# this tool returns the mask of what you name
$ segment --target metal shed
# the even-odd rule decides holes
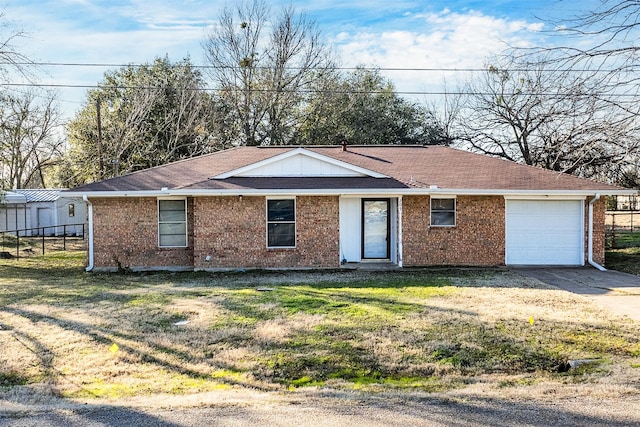
[[[12,230],[27,228],[29,223],[28,219],[27,198],[22,194],[11,192],[5,192],[0,195],[0,232],[4,232]]]
[[[25,230],[20,235],[59,235],[63,234],[72,235],[82,233],[82,226],[86,221],[86,203],[81,199],[62,196],[60,189],[16,189],[6,193],[2,205],[3,209],[0,213],[0,232],[4,231]]]

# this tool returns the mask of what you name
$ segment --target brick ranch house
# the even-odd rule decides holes
[[[83,197],[88,204],[89,236],[88,270],[109,271],[122,267],[134,270],[219,270],[245,268],[333,268],[367,262],[388,263],[392,266],[584,265],[588,263],[600,268],[604,261],[604,226],[605,204],[602,196],[636,194],[632,190],[455,149],[438,146],[332,146],[280,147],[240,147],[181,161],[78,187],[68,191],[68,196]]]

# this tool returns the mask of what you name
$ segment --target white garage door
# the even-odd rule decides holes
[[[584,265],[584,220],[583,201],[579,200],[506,200],[506,265]]]

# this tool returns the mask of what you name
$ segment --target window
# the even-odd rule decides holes
[[[71,203],[68,206],[68,216],[70,217],[74,217],[75,215],[75,205]]]
[[[456,199],[452,198],[431,198],[431,226],[456,226]]]
[[[159,247],[187,247],[187,242],[186,206],[186,200],[158,200],[158,207],[159,243]]]
[[[267,247],[295,247],[295,199],[267,199]]]

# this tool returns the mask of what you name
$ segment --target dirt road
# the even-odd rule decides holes
[[[332,426],[350,427],[403,426],[526,426],[636,426],[640,424],[640,396],[633,396],[623,400],[583,399],[548,400],[544,402],[526,401],[507,401],[476,396],[462,399],[433,398],[426,395],[409,397],[348,395],[287,397],[253,393],[244,401],[240,395],[221,397],[222,401],[197,404],[193,406],[173,407],[169,399],[165,404],[152,407],[136,406],[81,405],[62,408],[0,412],[0,426],[20,427],[33,426],[51,427],[64,426],[100,427],[109,426],[150,426],[167,427],[190,426]]]

